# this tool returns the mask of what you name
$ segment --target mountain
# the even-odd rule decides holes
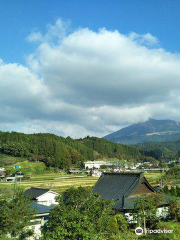
[[[132,144],[148,142],[159,142],[180,139],[180,122],[175,121],[171,120],[157,120],[150,118],[148,121],[142,122],[137,123],[121,129],[104,137],[106,139],[115,142],[126,144]]]

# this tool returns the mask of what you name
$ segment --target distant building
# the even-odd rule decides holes
[[[14,182],[15,181],[15,177],[6,177],[5,180],[7,182]]]
[[[102,171],[96,170],[96,169],[92,171],[92,176],[95,177],[100,177],[102,175]]]
[[[85,168],[91,169],[95,168],[93,169],[97,169],[101,168],[102,165],[111,166],[115,165],[116,166],[120,163],[113,161],[89,161],[84,163],[85,164]]]
[[[29,196],[33,201],[43,205],[49,206],[55,204],[59,204],[56,202],[56,198],[59,194],[50,190],[51,189],[34,188],[33,187],[25,191],[24,195],[27,196]]]
[[[70,174],[77,174],[82,173],[82,171],[78,169],[69,169],[68,172]]]
[[[17,171],[11,175],[11,177],[22,178],[24,177],[24,175],[21,171]]]
[[[0,179],[6,178],[5,177],[5,172],[0,170]]]

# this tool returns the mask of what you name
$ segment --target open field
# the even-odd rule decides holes
[[[17,185],[18,186],[24,189],[26,189],[32,187],[51,188],[49,189],[55,190],[59,192],[61,192],[71,187],[71,186],[76,187],[82,186],[84,187],[89,186],[93,186],[96,182],[99,179],[95,177],[83,177],[79,176],[81,177],[72,178],[68,178],[52,179],[39,179],[41,180],[35,179],[31,179],[27,181],[18,182]],[[0,188],[14,188],[14,183],[10,183],[0,182]],[[62,175],[61,176],[62,178]]]
[[[163,175],[162,173],[158,172],[151,172],[147,173],[144,173],[144,175],[149,182],[153,185],[156,184],[156,181],[160,181],[160,180]]]
[[[31,179],[25,181],[19,182],[18,180],[17,186],[18,186],[23,189],[27,189],[31,187],[34,187],[49,188],[56,191],[61,192],[73,186],[73,187],[77,187],[82,186],[82,187],[93,186],[97,182],[98,178],[94,177],[86,176],[81,175],[81,176],[68,175],[55,173],[44,173],[40,175],[35,175],[31,177]],[[150,183],[155,183],[159,178],[161,176],[160,173],[145,173],[145,175],[147,179]],[[14,188],[14,183],[0,182],[0,188]]]

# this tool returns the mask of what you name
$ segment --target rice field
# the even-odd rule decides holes
[[[17,186],[25,190],[31,187],[49,188],[58,192],[62,192],[67,189],[73,186],[74,187],[80,187],[78,186],[87,187],[92,187],[97,182],[98,178],[94,177],[86,177],[79,176],[72,178],[68,178],[50,179],[43,179],[45,180],[39,179],[41,180],[35,179],[31,179],[27,181],[17,182]],[[2,182],[0,182],[0,188],[14,188],[14,183]]]
[[[53,190],[58,192],[62,192],[71,187],[80,187],[78,186],[87,187],[93,187],[97,181],[98,179],[97,177],[85,176],[81,175],[79,176],[69,175],[54,173],[43,173],[45,174],[31,176],[31,179],[24,181],[24,180],[21,182],[17,181],[17,186],[25,190],[31,187],[49,188]],[[156,181],[161,177],[161,173],[145,173],[144,175],[151,184],[156,184]],[[0,188],[14,188],[14,183],[12,182],[0,182]]]

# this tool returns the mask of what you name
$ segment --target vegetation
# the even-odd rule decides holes
[[[132,147],[124,145],[111,142],[105,139],[101,139],[96,137],[90,137],[88,136],[85,138],[77,140],[89,148],[92,149],[98,153],[97,156],[106,157],[113,158],[111,157],[116,157],[122,159],[128,159],[132,158],[136,159],[140,158],[141,155],[138,150]]]
[[[180,180],[180,166],[176,166],[176,167],[171,168],[167,171],[163,177],[164,180],[168,181],[172,181],[172,180],[176,181]]]
[[[175,198],[171,198],[169,201],[169,217],[172,221],[173,220],[180,222],[180,198],[174,197]]]
[[[180,156],[180,140],[176,140],[172,141],[168,141],[155,143],[152,142],[140,143],[132,146],[135,147],[142,153],[142,154],[146,156],[150,156],[156,159],[167,159],[165,158],[172,159],[178,159]]]
[[[157,209],[159,205],[161,205],[162,200],[163,200],[161,195],[157,194],[149,195],[147,194],[136,200],[135,201],[135,207],[132,214],[134,219],[136,219],[141,226],[144,226],[144,233],[147,226],[147,225],[152,229],[157,226],[157,222],[158,223],[160,219],[158,215],[157,214]]]
[[[99,195],[92,193],[91,188],[84,188],[80,187],[77,189],[71,188],[63,193],[58,200],[59,205],[56,206],[51,212],[49,216],[49,220],[45,226],[43,230],[44,239],[57,239],[84,240],[93,239],[91,240],[100,239],[111,239],[112,235],[117,233],[118,227],[118,218],[111,217],[111,207],[113,203],[110,201],[101,199]],[[121,219],[119,219],[119,223],[122,223]]]
[[[96,138],[92,138],[88,137],[84,139],[74,140],[69,137],[65,138],[61,137],[51,134],[27,134],[12,132],[0,132],[0,153],[10,155],[9,159],[6,163],[1,157],[0,160],[0,165],[8,165],[13,163],[11,156],[15,156],[21,158],[28,158],[30,161],[35,162],[40,161],[45,163],[47,167],[52,167],[56,168],[67,169],[72,166],[79,167],[83,167],[83,162],[87,160],[93,160],[97,157],[110,157],[127,158],[125,159],[133,158],[138,159],[141,155],[138,150],[132,147],[126,146],[120,144],[112,143],[107,140]]]
[[[18,191],[14,197],[10,199],[2,200],[1,198],[0,203],[0,213],[1,211],[0,218],[0,236],[9,235],[11,236],[9,237],[15,237],[21,240],[23,235],[24,236],[24,240],[27,235],[29,236],[31,232],[25,230],[24,228],[29,225],[30,220],[33,218],[34,212],[32,208],[31,207],[31,203],[29,199],[25,197],[24,198],[23,192],[19,191]]]

